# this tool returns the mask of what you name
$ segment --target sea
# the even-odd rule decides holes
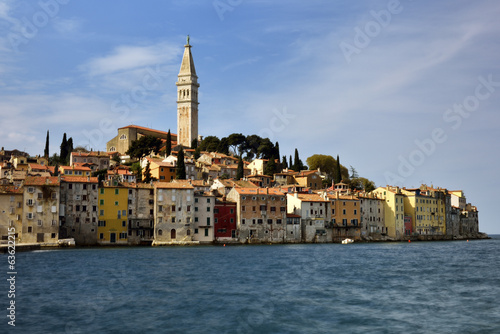
[[[8,298],[9,282],[2,280],[0,296],[3,312],[0,333],[304,333],[500,333],[500,235],[488,240],[380,243],[269,245],[95,248],[45,250],[16,253],[15,298]],[[15,299],[15,327],[9,325],[9,302]],[[7,255],[0,255],[0,267],[8,279]]]

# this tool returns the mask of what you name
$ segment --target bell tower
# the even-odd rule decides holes
[[[189,36],[188,34],[180,70],[176,84],[177,86],[177,144],[187,147],[191,147],[193,139],[198,139],[198,91],[199,85],[197,81],[198,77],[197,77],[191,51],[191,46],[189,42]]]

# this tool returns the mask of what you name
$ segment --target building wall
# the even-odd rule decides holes
[[[385,233],[384,209],[383,200],[376,198],[360,197],[360,210],[361,216],[360,221],[362,225],[361,232],[361,236],[367,236]]]
[[[98,197],[99,203],[98,209],[99,211],[98,234],[97,239],[98,243],[104,245],[112,245],[127,244],[128,242],[128,188],[117,185],[105,185],[100,188]]]
[[[194,226],[193,241],[199,241],[205,243],[209,243],[213,242],[214,238],[214,228],[215,224],[214,213],[215,204],[216,200],[215,196],[203,194],[202,192],[195,192],[194,215]]]
[[[16,189],[12,186],[0,186],[0,228],[1,244],[7,244],[9,239],[9,231],[14,233],[16,243],[22,243],[22,232],[23,198],[23,188],[18,188]]]
[[[194,190],[192,186],[179,185],[177,189],[175,184],[164,183],[165,187],[172,187],[170,188],[160,188],[160,183],[155,184],[155,237],[152,245],[157,245],[169,243],[190,242],[193,240],[194,226]]]
[[[24,188],[24,194],[22,238],[22,243],[48,243],[57,244],[59,237],[59,200],[60,194],[59,183],[52,183],[49,185],[30,185],[28,181]],[[46,180],[47,178],[41,179]]]
[[[147,245],[152,243],[154,238],[154,187],[147,184],[139,184],[135,185],[129,185],[128,190],[128,244],[135,245],[143,244]]]
[[[399,188],[391,187],[387,188],[383,187],[380,187],[376,189],[375,188],[374,193],[378,195],[380,198],[385,199],[384,204],[385,223],[387,231],[387,235],[392,238],[399,240],[405,238],[404,227],[404,217],[405,213],[404,206],[404,196]]]
[[[60,238],[74,238],[76,245],[81,246],[95,245],[97,243],[98,207],[98,185],[97,178],[92,178],[90,181],[85,178],[79,178],[82,182],[66,181],[63,178],[61,182],[60,217],[61,222],[60,233]]]
[[[216,241],[237,240],[238,235],[237,230],[237,206],[235,202],[225,201],[216,200],[214,211],[214,238]]]
[[[328,197],[330,201],[330,215],[333,226],[333,235],[332,237],[335,242],[345,238],[352,238],[358,241],[361,237],[361,216],[360,201],[358,198],[351,196],[339,196],[336,195]]]
[[[228,200],[237,202],[237,225],[239,232],[239,238],[240,242],[284,242],[285,238],[286,208],[286,196],[282,193],[274,189],[250,188],[233,188],[227,196]]]

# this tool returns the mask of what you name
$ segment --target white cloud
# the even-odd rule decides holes
[[[96,76],[112,74],[120,72],[131,71],[138,68],[142,68],[166,63],[177,57],[180,51],[178,47],[174,47],[167,43],[160,43],[155,45],[145,46],[139,46],[127,45],[117,46],[111,53],[106,56],[93,58],[79,68],[90,76]]]

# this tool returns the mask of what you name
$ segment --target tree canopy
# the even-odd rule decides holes
[[[198,147],[199,147],[201,151],[215,152],[240,156],[248,161],[258,158],[268,159],[272,156],[279,156],[279,143],[274,144],[267,138],[263,138],[255,134],[246,136],[240,133],[234,133],[220,139],[215,136],[208,136],[202,140]]]
[[[128,155],[133,159],[140,159],[152,153],[158,154],[162,146],[162,142],[160,138],[158,138],[151,136],[144,136],[139,139],[134,141],[133,141],[126,153]]]

